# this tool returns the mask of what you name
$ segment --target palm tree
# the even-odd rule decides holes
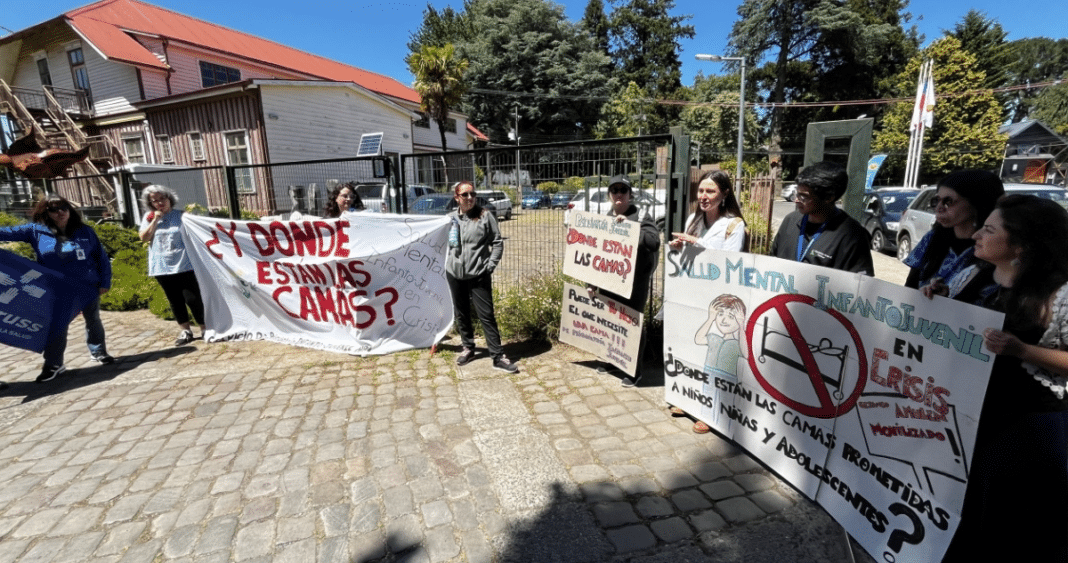
[[[450,43],[443,46],[422,45],[419,51],[410,54],[406,60],[411,73],[416,77],[413,87],[421,96],[420,108],[438,124],[443,152],[447,152],[445,126],[451,108],[459,104],[467,89],[462,77],[469,64],[467,60],[456,58],[454,46]]]

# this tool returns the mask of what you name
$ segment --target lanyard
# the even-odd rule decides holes
[[[804,215],[802,220],[796,248],[797,252],[796,262],[801,262],[811,249],[814,244],[832,219],[837,216],[837,209],[836,213],[822,223],[817,231],[812,237],[807,246],[802,249],[804,241],[804,236],[807,229],[808,219],[808,214]]]

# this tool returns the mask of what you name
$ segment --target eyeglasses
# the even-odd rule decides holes
[[[929,199],[929,208],[934,209],[942,205],[943,205],[947,208],[954,206],[961,198],[945,197],[940,198],[936,196]]]
[[[795,194],[795,201],[799,203],[805,203],[815,198],[814,194],[804,194],[799,192]]]
[[[49,213],[70,212],[70,207],[66,205],[58,205],[54,206],[50,206],[46,209]]]
[[[630,189],[625,186],[617,185],[609,187],[609,193],[613,194],[630,193]]]
[[[471,192],[462,192],[457,194],[458,197],[465,198],[473,198],[475,193]]]

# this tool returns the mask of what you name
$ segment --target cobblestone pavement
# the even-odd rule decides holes
[[[671,417],[664,408],[662,381],[645,381],[637,389],[623,389],[615,376],[595,372],[591,357],[568,346],[506,348],[522,369],[516,376],[494,371],[485,355],[461,369],[453,365],[457,342],[446,341],[432,358],[426,350],[363,359],[260,342],[171,345],[177,328],[146,313],[103,313],[110,351],[119,361],[106,367],[91,363],[81,341],[82,322],[72,323],[66,373],[50,383],[36,384],[40,356],[6,347],[0,348],[0,375],[10,386],[0,392],[0,561],[39,562],[409,561],[416,562],[669,562],[702,561],[733,562],[850,561],[845,533],[824,513],[722,439],[691,433],[689,419]]]

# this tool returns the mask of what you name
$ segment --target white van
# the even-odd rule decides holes
[[[376,213],[383,212],[399,212],[399,209],[392,209],[391,206],[396,206],[395,199],[396,192],[394,187],[388,187],[384,184],[366,184],[357,186],[356,189],[367,211]],[[434,192],[430,187],[422,185],[408,185],[407,190],[407,197],[409,206],[419,197]]]
[[[506,220],[511,218],[513,213],[513,203],[505,192],[498,190],[476,190],[476,195],[483,197],[495,205],[497,218],[501,220]]]

